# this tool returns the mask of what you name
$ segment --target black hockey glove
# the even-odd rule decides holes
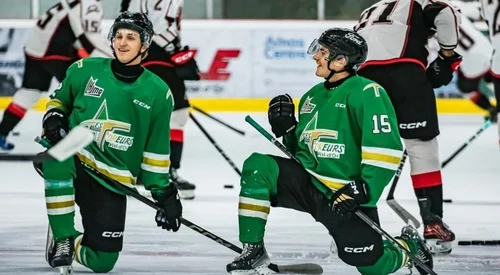
[[[152,192],[152,197],[164,211],[157,211],[155,219],[158,227],[161,227],[169,231],[177,232],[181,224],[181,218],[183,209],[177,189],[175,185],[171,183],[169,187],[165,190],[161,192]]]
[[[449,57],[444,56],[439,50],[438,56],[429,66],[426,72],[429,80],[433,88],[438,88],[442,86],[450,83],[453,77],[453,72],[457,70],[459,66],[462,61],[462,56],[455,52],[453,56]]]
[[[331,207],[334,212],[342,216],[347,215],[358,210],[361,204],[369,203],[369,197],[368,188],[367,184],[362,181],[353,181],[343,187],[333,194]]]
[[[278,138],[286,134],[292,132],[296,128],[297,122],[295,116],[295,106],[292,99],[290,95],[286,94],[284,95],[280,95],[275,97],[270,101],[268,111],[268,120],[274,134]]]
[[[43,130],[42,137],[48,141],[52,145],[54,145],[64,138],[69,131],[69,122],[66,114],[61,109],[53,108],[46,112],[43,118],[42,122],[42,126]]]
[[[196,60],[194,59],[195,51],[191,50],[187,46],[173,53],[170,57],[170,62],[174,64],[174,68],[176,73],[178,77],[184,80],[200,80],[199,71]]]

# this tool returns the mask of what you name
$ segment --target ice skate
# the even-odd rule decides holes
[[[196,189],[195,185],[183,179],[178,176],[177,169],[171,167],[170,170],[170,181],[176,185],[181,199],[190,200],[195,198],[194,190]]]
[[[0,153],[7,153],[14,149],[14,144],[8,142],[6,136],[0,136]]]
[[[419,235],[417,229],[410,225],[408,225],[402,228],[401,236],[396,238],[404,241],[408,244],[410,252],[414,255],[420,260],[427,266],[432,269],[433,267],[433,260],[432,255],[430,251],[426,245],[424,241]],[[408,268],[415,267],[419,273],[424,275],[429,273],[416,264],[410,259],[407,264]]]
[[[233,275],[263,275],[274,274],[275,272],[269,269],[268,266],[270,264],[270,260],[268,255],[265,249],[263,241],[252,244],[243,244],[243,250],[241,255],[237,256],[233,262],[229,263],[226,267],[227,272]]]
[[[426,218],[424,221],[424,239],[432,254],[437,255],[449,254],[452,250],[452,243],[455,239],[455,235],[450,229],[442,220],[439,216],[435,215],[436,216]]]
[[[45,256],[47,261],[51,267],[59,269],[61,275],[69,275],[73,274],[72,264],[74,256],[74,241],[72,237],[62,240],[57,241],[53,238],[51,229],[49,225],[48,235],[47,233],[46,253]]]

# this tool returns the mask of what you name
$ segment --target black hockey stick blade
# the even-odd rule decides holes
[[[49,149],[41,154],[37,154],[34,158],[34,162],[40,162],[46,160],[56,160],[61,162],[71,157],[91,143],[93,140],[94,136],[91,130],[81,126],[77,126],[70,131],[65,137],[54,146]],[[45,147],[47,147],[47,144],[42,144],[47,142],[39,137],[35,137],[35,141],[43,145]]]
[[[309,274],[314,275],[318,274],[323,274],[323,269],[320,265],[309,263],[304,263],[304,264],[282,265],[269,264],[269,268],[280,273],[293,274]]]
[[[416,218],[404,208],[393,198],[386,201],[387,203],[390,207],[402,220],[406,222],[410,220],[417,229],[420,228],[421,225],[418,219]]]

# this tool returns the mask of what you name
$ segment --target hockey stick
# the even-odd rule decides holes
[[[244,136],[245,134],[245,132],[234,127],[228,124],[213,116],[201,109],[195,106],[191,105],[191,109],[192,108],[197,111],[210,118],[215,121],[232,130],[239,134]]]
[[[392,182],[388,195],[386,199],[386,202],[393,211],[407,224],[409,219],[417,229],[421,226],[420,221],[416,218],[397,202],[394,197],[394,192],[402,172],[405,163],[408,156],[407,151],[405,150],[395,175]]]
[[[461,152],[468,146],[469,146],[472,141],[476,139],[479,135],[480,134],[492,124],[490,123],[492,123],[490,119],[487,119],[480,128],[480,129],[477,130],[475,134],[474,134],[465,142],[449,157],[444,161],[443,161],[441,166],[443,168]]]
[[[141,195],[134,189],[127,187],[115,180],[101,173],[96,169],[82,162],[80,162],[84,168],[99,177],[105,180],[119,190],[128,195],[131,196],[150,207],[158,211],[163,211],[165,210],[156,204],[156,203]],[[286,265],[279,265],[270,263],[268,268],[275,272],[280,273],[305,274],[315,275],[324,273],[322,267],[316,264],[309,263]],[[243,250],[239,247],[222,238],[199,226],[186,219],[181,217],[181,223],[186,226],[195,231],[226,247],[237,253],[241,254]],[[50,147],[50,143],[38,137],[37,136],[36,141],[46,148]]]
[[[92,132],[88,129],[84,127],[78,126],[70,131],[65,137],[54,146],[42,153],[38,154],[33,158],[33,162],[37,162],[38,163],[42,161],[51,160],[63,161],[69,158],[85,147],[92,142],[94,136]],[[34,141],[40,142],[41,138],[37,137]]]
[[[189,113],[189,116],[198,127],[209,140],[212,144],[227,162],[239,176],[241,176],[241,172],[237,166],[235,164],[225,153],[219,146],[216,142],[210,135],[197,119],[196,119],[192,113]]]
[[[411,220],[418,229],[420,226],[420,222],[404,208],[395,200],[394,196],[394,192],[402,172],[406,159],[408,156],[407,151],[405,150],[396,174],[393,179],[390,190],[386,199],[387,203],[400,218],[405,222]],[[463,144],[449,157],[441,164],[441,169],[445,168],[448,164],[474,140],[486,129],[491,125],[491,120],[487,119],[480,128]],[[450,199],[444,199],[443,202],[447,203],[451,203],[453,201]]]
[[[434,271],[423,263],[418,257],[414,255],[406,248],[394,238],[385,231],[377,224],[371,220],[368,216],[360,211],[358,210],[354,213],[379,234],[384,237],[395,246],[396,246],[411,259],[414,263],[418,265],[429,274],[434,275],[438,275]],[[286,147],[263,128],[254,120],[249,116],[247,115],[244,120],[252,126],[268,140],[272,143],[286,155],[300,164],[300,162]],[[311,176],[316,177],[312,173]]]

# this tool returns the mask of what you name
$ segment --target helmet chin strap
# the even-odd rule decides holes
[[[347,71],[346,67],[343,67],[345,68],[339,71],[337,71],[330,69],[330,65],[333,60],[334,59],[332,59],[328,61],[327,65],[329,70],[330,70],[330,74],[326,77],[325,78],[326,81],[328,81],[335,75],[333,74],[340,73]]]

